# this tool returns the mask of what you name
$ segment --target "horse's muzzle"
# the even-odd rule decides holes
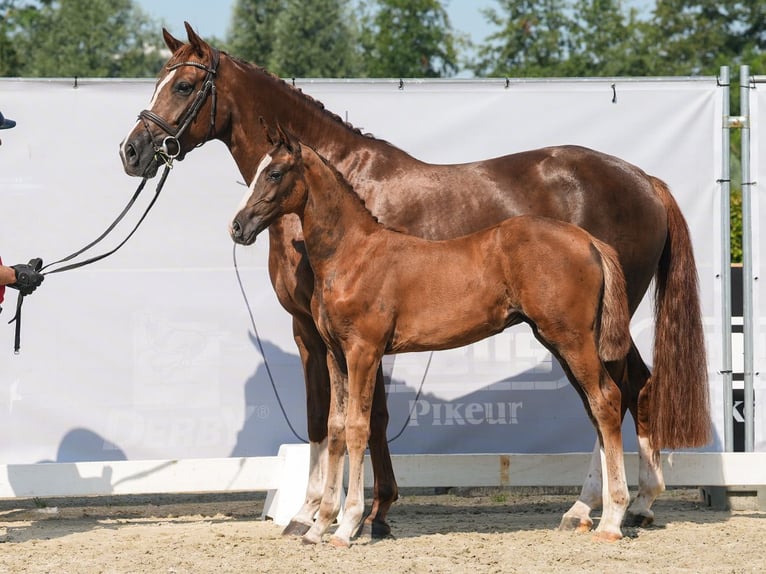
[[[155,157],[154,151],[151,142],[144,144],[139,137],[134,137],[122,142],[119,151],[125,172],[130,176],[153,178],[156,174],[159,167],[159,163]]]

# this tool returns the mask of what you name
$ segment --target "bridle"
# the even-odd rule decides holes
[[[192,66],[204,70],[206,74],[204,81],[193,102],[186,110],[175,128],[166,120],[151,110],[144,110],[139,113],[139,117],[148,133],[154,149],[156,158],[160,159],[167,165],[172,165],[173,160],[181,153],[180,139],[197,116],[209,94],[212,99],[210,122],[207,137],[199,145],[215,136],[216,95],[215,80],[220,58],[220,52],[212,47],[212,58],[210,68],[196,61],[185,61],[166,67],[169,72],[184,66]],[[159,145],[155,142],[148,124],[149,120],[161,128],[167,135]]]

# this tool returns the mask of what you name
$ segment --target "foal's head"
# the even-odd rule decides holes
[[[255,240],[257,235],[283,214],[300,212],[305,203],[307,190],[304,175],[301,146],[298,140],[285,133],[279,126],[275,135],[266,131],[273,148],[261,159],[253,179],[236,213],[229,226],[230,235],[235,242],[245,245],[251,245]]]

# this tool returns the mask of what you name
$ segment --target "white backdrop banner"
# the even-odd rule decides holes
[[[224,145],[214,141],[191,153],[175,167],[156,206],[134,238],[118,254],[86,268],[50,276],[25,305],[21,355],[13,356],[13,328],[4,324],[12,317],[16,293],[8,292],[0,326],[0,430],[0,459],[5,463],[272,455],[283,444],[305,438],[305,392],[289,316],[279,307],[266,274],[267,241],[237,251],[241,275],[275,387],[270,381],[232,265],[232,244],[225,228],[243,192],[241,178]],[[580,144],[620,156],[669,183],[690,225],[700,274],[716,432],[715,450],[722,445],[720,240],[720,175],[721,91],[713,78],[660,80],[488,81],[431,81],[398,83],[393,81],[298,81],[299,87],[353,124],[427,161],[442,163],[469,161],[548,145]],[[154,92],[151,81],[55,81],[0,80],[3,113],[19,122],[15,129],[3,132],[0,153],[0,253],[6,263],[24,262],[35,255],[51,261],[74,251],[96,237],[118,213],[139,182],[123,174],[117,148]],[[591,451],[595,435],[580,400],[557,364],[523,325],[474,345],[434,354],[421,395],[415,400],[429,357],[423,352],[386,359],[391,417],[389,433],[393,453],[511,452],[530,453]],[[652,321],[648,296],[631,325],[645,361],[651,362]],[[627,450],[636,450],[631,420],[625,423]],[[139,202],[145,206],[152,194],[153,180]],[[117,229],[126,232],[136,215]]]
[[[766,111],[766,85],[757,82],[751,93],[751,182],[755,182],[749,189],[752,202],[752,258],[754,279],[752,283],[753,293],[753,324],[754,328],[753,355],[753,383],[755,400],[754,425],[754,447],[756,451],[766,451],[766,373],[766,280],[766,263],[763,244],[766,231],[766,200],[763,196],[764,184],[766,180],[766,141],[764,141],[764,122]]]

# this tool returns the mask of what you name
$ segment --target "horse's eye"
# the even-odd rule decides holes
[[[193,89],[193,86],[190,82],[182,81],[175,85],[175,89],[179,94],[183,95],[187,95],[191,93]]]
[[[275,182],[279,182],[280,181],[282,177],[282,173],[278,170],[274,170],[269,173],[268,178],[271,181]]]

